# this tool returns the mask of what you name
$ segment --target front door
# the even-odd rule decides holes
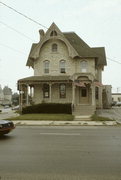
[[[87,87],[80,87],[79,90],[79,103],[82,104],[88,104],[89,101],[88,96],[88,91]]]

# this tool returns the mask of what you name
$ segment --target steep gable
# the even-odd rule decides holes
[[[99,47],[93,48],[89,47],[76,33],[72,32],[62,33],[59,29],[55,23],[52,23],[52,24],[45,34],[43,30],[42,30],[40,34],[41,35],[39,43],[35,44],[32,44],[32,45],[28,59],[26,65],[29,66],[33,67],[33,64],[36,59],[39,58],[40,50],[44,43],[51,39],[58,39],[64,42],[66,45],[68,49],[69,56],[73,58],[79,56],[77,57],[88,58],[95,58],[97,62],[97,65],[106,65],[105,49],[103,47]]]

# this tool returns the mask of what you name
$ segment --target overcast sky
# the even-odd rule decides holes
[[[107,59],[107,65],[104,69],[103,76],[103,84],[112,85],[112,92],[121,92],[121,0],[0,0],[2,2],[22,13],[33,19],[48,28],[54,21],[62,32],[71,31],[75,32],[91,47],[105,47]],[[8,8],[0,3],[0,83],[3,88],[6,84],[11,88],[13,92],[17,92],[17,80],[26,77],[33,75],[33,69],[26,66],[26,63],[32,43],[37,43],[39,40],[39,29],[43,29],[43,27],[27,19],[19,14]],[[48,29],[44,28],[45,32]]]

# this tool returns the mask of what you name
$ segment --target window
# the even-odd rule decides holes
[[[64,84],[60,84],[60,98],[66,98],[66,85]]]
[[[50,62],[47,60],[45,61],[44,62],[44,73],[47,74],[49,73],[49,66]]]
[[[57,44],[52,44],[52,52],[57,52]]]
[[[99,97],[99,88],[97,87],[95,87],[95,98],[98,99]]]
[[[87,89],[86,88],[82,88],[82,92],[81,90],[82,94],[82,97],[87,97]]]
[[[49,98],[49,84],[43,84],[43,97],[45,98]]]
[[[80,64],[81,68],[81,72],[85,73],[86,71],[87,73],[87,61],[83,60],[83,62],[82,60]]]
[[[57,36],[57,32],[55,30],[51,32],[50,35],[51,36]]]
[[[65,60],[61,60],[60,63],[60,73],[65,73]]]

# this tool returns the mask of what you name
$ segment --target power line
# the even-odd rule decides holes
[[[35,20],[29,17],[22,13],[10,6],[6,4],[1,1],[0,2],[0,3],[10,9],[19,14],[27,19],[28,19],[33,22],[43,27],[43,28],[50,29],[45,26],[41,24]],[[4,23],[0,21],[0,23],[13,30],[27,38],[31,40],[33,40],[24,34],[11,27]],[[119,64],[121,64],[120,62],[111,58],[107,57],[108,60],[109,58],[109,60]],[[12,49],[14,48],[9,47]]]
[[[14,49],[14,48],[9,46],[2,43],[0,43],[0,46],[6,47],[16,52],[18,52],[24,55],[27,55],[25,53],[16,49]]]
[[[35,41],[23,33],[10,26],[5,23],[1,21],[0,20],[0,24],[1,24],[14,31],[19,34],[32,41]]]
[[[107,57],[107,59],[116,63],[121,64],[121,62],[118,61],[111,58]]]
[[[41,26],[46,29],[49,29],[47,27],[41,24],[35,20],[29,17],[22,13],[10,6],[6,4],[1,1],[0,2],[0,3],[10,9],[24,17],[29,20]]]

